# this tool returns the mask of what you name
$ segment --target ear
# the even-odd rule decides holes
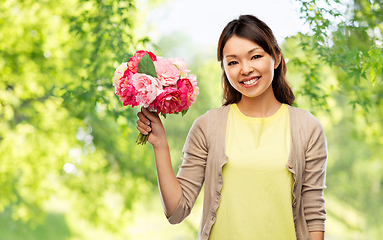
[[[280,53],[276,58],[274,64],[274,70],[275,68],[276,70],[281,62],[282,56]]]

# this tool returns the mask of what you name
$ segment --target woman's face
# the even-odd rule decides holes
[[[242,100],[244,97],[254,98],[264,94],[273,94],[272,87],[272,82],[274,75],[274,71],[278,66],[274,59],[257,44],[247,39],[233,36],[226,43],[223,49],[223,64],[226,75],[230,83],[236,90],[242,94]]]

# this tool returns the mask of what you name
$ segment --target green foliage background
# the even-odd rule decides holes
[[[169,227],[163,215],[156,188],[156,175],[151,146],[136,146],[134,142],[137,135],[135,128],[136,109],[123,107],[115,95],[111,80],[115,68],[137,50],[145,48],[165,57],[178,56],[186,47],[191,52],[190,69],[199,77],[200,94],[196,102],[184,118],[179,115],[169,115],[165,121],[175,172],[180,162],[182,146],[188,131],[195,118],[212,108],[219,107],[221,98],[220,81],[221,70],[214,56],[207,55],[209,47],[194,46],[183,33],[178,32],[152,43],[142,30],[143,26],[136,16],[144,14],[133,0],[74,0],[36,1],[0,0],[0,239],[195,239],[201,208],[200,199],[192,215],[182,225]],[[382,86],[383,66],[382,49],[383,33],[383,4],[376,0],[355,0],[341,13],[339,0],[296,0],[300,5],[301,16],[309,22],[312,32],[298,34],[285,40],[282,46],[284,55],[288,62],[288,79],[297,97],[296,106],[311,110],[324,125],[329,147],[329,156],[326,193],[328,217],[326,236],[332,239],[380,239],[383,235],[383,205],[383,147],[383,90]],[[146,1],[147,6],[161,4],[161,1]]]

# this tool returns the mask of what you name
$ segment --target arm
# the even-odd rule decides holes
[[[189,215],[202,187],[204,181],[207,155],[206,131],[207,125],[207,121],[206,117],[201,117],[196,120],[190,130],[183,149],[184,157],[176,178],[172,169],[169,149],[165,134],[165,131],[157,113],[150,113],[147,109],[142,109],[142,112],[138,114],[137,128],[141,133],[146,134],[151,130],[151,134],[149,135],[148,142],[152,144],[155,154],[159,187],[164,210],[169,222],[173,224],[179,223]],[[151,127],[147,126],[151,120]]]
[[[166,136],[164,128],[158,114],[149,111],[143,108],[142,111],[137,114],[139,118],[137,121],[137,129],[143,134],[147,134],[151,131],[150,136],[149,134],[148,142],[151,143],[154,150],[157,173],[158,181],[159,188],[163,203],[164,207],[165,213],[167,217],[171,216],[174,211],[177,207],[181,199],[182,195],[182,191],[181,186],[173,172],[171,161],[170,153]]]
[[[325,182],[327,159],[327,147],[323,129],[319,121],[311,115],[307,122],[307,128],[308,130],[307,135],[308,143],[305,156],[305,161],[306,161],[303,178],[302,189],[302,196],[305,219],[306,219],[307,225],[309,232],[325,232],[325,226],[324,222],[326,218],[325,203],[324,196]],[[315,237],[316,233],[313,233]]]

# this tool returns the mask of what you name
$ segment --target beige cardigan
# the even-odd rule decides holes
[[[184,157],[177,176],[183,190],[183,194],[178,206],[168,219],[171,224],[179,223],[188,216],[195,202],[204,182],[205,182],[203,212],[198,239],[208,239],[211,228],[216,219],[216,211],[219,205],[223,183],[222,174],[222,167],[228,160],[225,151],[225,141],[226,127],[229,105],[220,108],[211,110],[197,119],[191,128],[183,149]],[[323,194],[325,187],[325,180],[327,156],[327,149],[323,129],[319,121],[312,115],[308,111],[289,106],[291,137],[291,151],[286,166],[293,175],[295,180],[292,191],[294,198],[292,205],[293,215],[297,239],[311,239],[308,231],[325,231],[324,222],[326,218],[325,205]]]

